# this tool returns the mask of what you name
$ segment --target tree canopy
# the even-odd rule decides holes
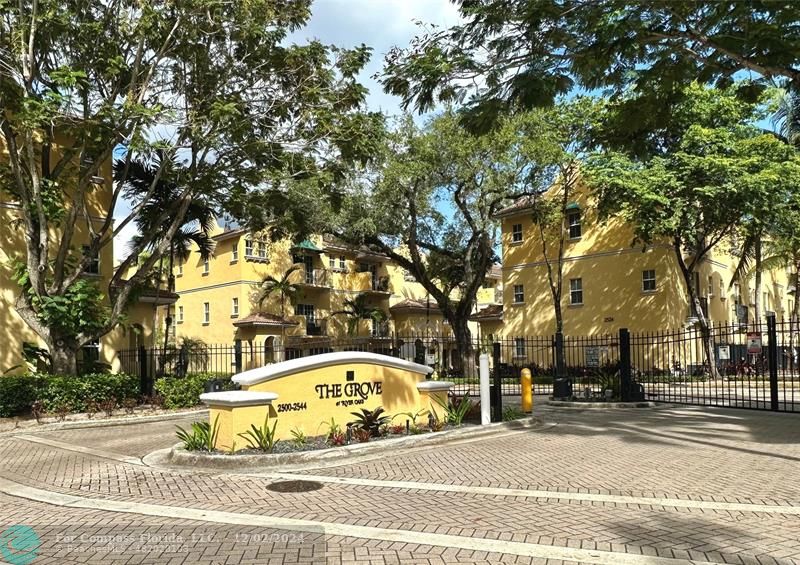
[[[209,0],[190,0],[183,2],[75,2],[32,0],[16,3],[0,2],[0,137],[9,156],[0,167],[1,189],[19,204],[19,217],[27,244],[21,260],[27,271],[26,292],[20,294],[15,309],[49,346],[57,371],[74,372],[74,351],[106,332],[122,319],[131,290],[166,252],[192,201],[201,194],[209,203],[254,226],[296,227],[305,217],[293,204],[307,199],[331,197],[349,162],[361,162],[371,155],[371,135],[383,117],[362,110],[366,90],[355,78],[371,54],[366,45],[344,50],[315,41],[303,45],[289,44],[286,37],[310,18],[310,1],[260,0],[222,3]],[[170,182],[182,188],[148,224],[154,228],[141,233],[106,290],[111,306],[102,323],[56,328],[46,318],[41,305],[66,299],[100,251],[153,203],[161,169],[150,187],[138,192],[126,217],[113,221],[132,163],[157,151],[165,155],[164,164],[176,159],[183,165]],[[98,204],[95,180],[115,154],[123,156],[110,201]],[[144,248],[152,252],[128,281],[121,278]],[[85,249],[78,245],[79,231],[88,233]]]
[[[559,96],[581,88],[585,91],[599,90],[618,95],[634,90],[640,94],[633,109],[638,116],[662,122],[667,118],[672,104],[681,100],[682,88],[693,81],[726,88],[742,73],[755,81],[740,94],[753,98],[768,82],[782,78],[793,84],[795,91],[800,83],[800,4],[790,2],[653,0],[646,2],[617,0],[456,0],[464,23],[445,29],[428,28],[406,48],[396,48],[388,54],[382,80],[387,91],[402,97],[406,107],[425,111],[444,101],[464,104],[466,122],[478,129],[490,126],[499,114],[549,105]]]

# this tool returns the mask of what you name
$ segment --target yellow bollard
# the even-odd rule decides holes
[[[524,368],[521,372],[520,383],[521,381],[521,407],[522,411],[527,413],[532,411],[533,402],[532,389],[532,379],[530,369]]]

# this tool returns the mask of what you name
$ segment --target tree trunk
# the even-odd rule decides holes
[[[56,339],[51,343],[47,344],[50,356],[51,356],[52,370],[53,374],[60,375],[77,375],[77,353],[79,348],[72,340],[62,339]]]
[[[755,263],[755,289],[754,312],[754,322],[756,330],[760,332],[760,328],[762,317],[762,305],[761,301],[762,283],[762,248],[760,240],[755,243],[754,253]]]
[[[463,377],[472,376],[472,374],[467,374],[471,367],[475,366],[472,357],[474,352],[472,344],[471,333],[468,326],[468,319],[454,316],[449,320],[455,338],[456,352],[457,358],[460,364],[459,369]]]
[[[565,366],[564,346],[563,339],[555,339],[555,351],[556,359],[555,359],[558,376],[564,376],[563,373]],[[560,291],[559,294],[559,298],[554,300],[554,308],[556,319],[556,334],[563,334],[563,317],[560,296]],[[559,264],[559,270],[561,267]]]
[[[694,276],[695,271],[693,267],[700,263],[701,257],[695,256],[691,262],[692,268],[686,265],[683,255],[683,247],[682,242],[676,239],[673,246],[679,266],[683,275],[685,287],[687,291],[689,299],[689,304],[693,305],[694,313],[697,317],[704,349],[705,357],[705,363],[707,363],[710,377],[717,380],[719,374],[716,365],[716,355],[715,357],[713,338],[708,319],[704,311],[695,285]]]

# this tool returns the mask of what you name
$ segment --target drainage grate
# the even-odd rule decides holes
[[[296,480],[289,480],[287,481],[280,481],[269,484],[266,488],[271,491],[283,493],[292,493],[313,491],[321,489],[324,485],[322,483],[314,481]]]

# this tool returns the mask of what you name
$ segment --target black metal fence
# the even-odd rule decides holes
[[[368,351],[398,357],[434,367],[436,378],[454,381],[456,394],[479,395],[479,356],[482,351],[489,354],[493,388],[503,396],[520,395],[522,369],[531,370],[533,394],[552,395],[556,379],[567,379],[568,395],[578,399],[606,397],[634,400],[638,398],[673,403],[794,411],[800,411],[800,331],[786,322],[776,322],[772,316],[764,326],[714,325],[705,335],[698,329],[630,334],[626,329],[615,334],[577,337],[570,336],[509,337],[487,343],[476,340],[461,349],[451,336],[395,335],[387,337],[361,337],[331,338],[323,336],[289,339],[285,348],[275,347],[272,340],[260,343],[242,341],[221,345],[190,344],[179,347],[127,350],[118,353],[122,371],[140,376],[143,391],[151,389],[153,379],[161,375],[182,376],[193,373],[205,373],[217,377],[228,377],[242,371],[282,360],[336,351]]]

